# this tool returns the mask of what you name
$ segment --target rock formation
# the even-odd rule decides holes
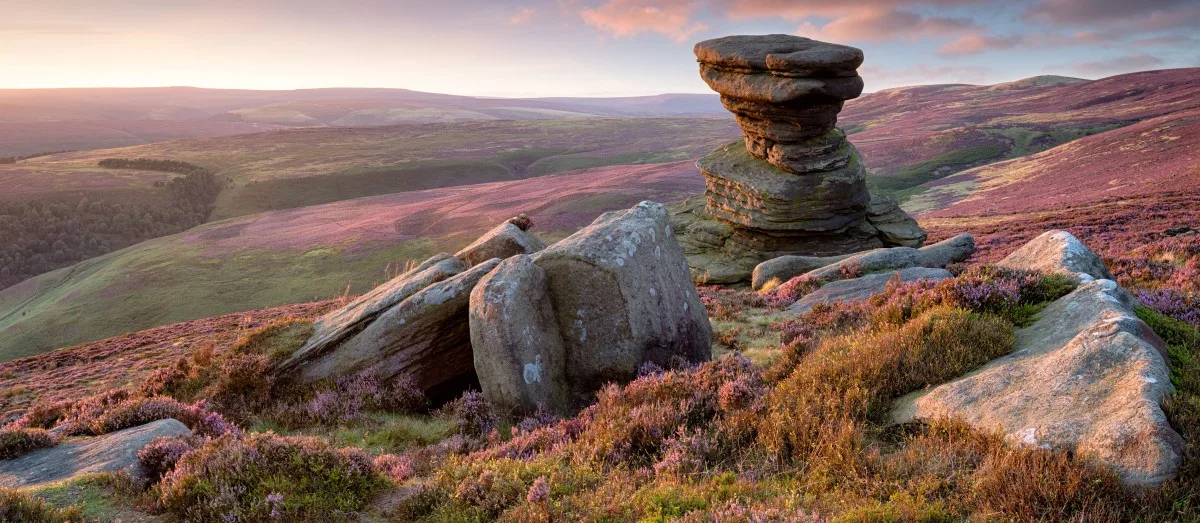
[[[786,309],[790,313],[808,313],[815,305],[864,300],[885,291],[889,282],[894,278],[902,282],[910,282],[918,280],[939,281],[953,277],[951,273],[944,269],[917,267],[903,269],[866,275],[861,277],[831,282],[804,296]]]
[[[102,435],[75,440],[32,452],[11,460],[0,460],[0,485],[8,487],[31,487],[64,481],[87,474],[124,470],[136,481],[147,480],[146,472],[137,459],[137,453],[158,437],[189,436],[192,432],[186,425],[174,419],[168,418]]]
[[[667,368],[675,357],[694,364],[711,358],[711,329],[707,314],[691,280],[685,258],[675,238],[665,206],[652,202],[642,202],[631,210],[603,214],[589,226],[538,253],[508,260],[485,278],[471,296],[471,338],[480,384],[490,400],[506,410],[531,411],[540,403],[556,411],[586,401],[606,382],[631,380],[647,361]]]
[[[277,367],[276,371],[285,380],[305,384],[356,372],[369,371],[384,379],[410,373],[418,385],[435,401],[450,399],[476,382],[471,350],[467,313],[470,293],[476,284],[504,258],[532,253],[545,247],[541,241],[526,232],[529,219],[518,217],[501,224],[455,255],[443,253],[434,256],[407,272],[357,298],[345,306],[328,313],[314,322],[314,332],[305,344]]]
[[[926,235],[890,198],[871,198],[865,182],[865,168],[858,152],[834,124],[845,100],[859,96],[864,85],[856,70],[864,58],[859,49],[787,35],[731,36],[698,43],[695,47],[702,78],[721,95],[722,104],[733,113],[746,138],[717,150],[697,162],[708,184],[704,201],[691,200],[673,213],[696,281],[724,283],[746,280],[757,263],[783,254],[834,255],[893,245],[920,247]]]
[[[1134,312],[1135,300],[1112,279],[1091,279],[1107,272],[1097,255],[1065,231],[1050,231],[1023,247],[1006,260],[1009,267],[1074,274],[1087,283],[1048,306],[1031,326],[1016,331],[1015,351],[953,381],[897,400],[892,415],[894,422],[945,417],[958,418],[981,430],[1002,432],[1013,443],[1067,450],[1111,466],[1126,484],[1158,484],[1174,475],[1181,461],[1182,439],[1170,425],[1159,404],[1172,390],[1165,344]]]

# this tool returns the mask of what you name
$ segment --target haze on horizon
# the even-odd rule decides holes
[[[997,83],[1046,73],[1094,78],[1135,71],[1200,65],[1200,4],[1184,0],[1025,0],[1014,2],[967,0],[525,0],[499,3],[480,0],[448,0],[438,3],[382,0],[156,0],[5,0],[0,9],[0,88],[121,87],[191,86],[212,88],[281,89],[332,87],[385,87],[477,96],[624,96],[677,92],[710,93],[698,77],[691,48],[695,41],[729,34],[788,33],[863,47],[868,59],[860,71],[870,91],[903,85],[938,83]]]

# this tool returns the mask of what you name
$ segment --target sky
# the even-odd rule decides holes
[[[709,92],[699,77],[691,46],[700,40],[733,34],[787,33],[861,47],[867,59],[860,70],[869,92],[904,85],[939,83],[995,83],[1046,74],[1096,78],[1140,70],[1200,66],[1200,0],[1017,0],[1001,2],[962,0],[523,0],[505,2],[477,0],[0,0],[0,88],[189,86],[219,88],[282,89],[329,87],[390,87],[475,96],[625,96],[680,92]]]

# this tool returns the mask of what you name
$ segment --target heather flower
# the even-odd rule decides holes
[[[548,499],[549,493],[549,488],[545,476],[540,476],[532,483],[527,493],[526,500],[531,503],[543,503]]]
[[[399,456],[392,454],[383,454],[376,458],[374,462],[375,468],[381,473],[396,482],[401,483],[414,476],[414,469],[413,460],[407,456]]]
[[[493,411],[491,405],[482,392],[469,391],[453,403],[452,408],[457,433],[468,438],[481,439],[485,438],[498,426],[499,420],[497,416]]]

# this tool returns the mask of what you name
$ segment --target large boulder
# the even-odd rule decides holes
[[[344,306],[326,314],[314,322],[314,332],[292,359],[304,359],[309,354],[325,352],[361,330],[376,319],[382,312],[398,304],[428,286],[460,273],[470,266],[462,260],[445,252],[430,258],[411,270],[369,291]]]
[[[1100,257],[1069,232],[1061,230],[1052,230],[1044,233],[1029,242],[996,264],[1003,267],[1069,275],[1079,282],[1084,283],[1097,279],[1114,279]]]
[[[476,382],[468,321],[469,298],[473,288],[483,277],[500,263],[500,259],[491,259],[442,281],[431,284],[378,315],[372,322],[335,345],[326,345],[324,350],[315,350],[308,344],[279,365],[279,373],[296,383],[303,384],[365,371],[385,379],[405,374],[411,375],[434,401],[448,400]]]
[[[857,278],[830,282],[803,297],[786,310],[791,313],[802,314],[808,312],[816,305],[864,300],[885,291],[889,282],[893,279],[903,282],[922,280],[938,281],[951,278],[952,274],[944,269],[916,267],[895,271],[871,274]]]
[[[137,459],[137,453],[157,437],[190,436],[192,431],[181,422],[169,418],[99,436],[82,439],[35,451],[11,460],[0,460],[0,485],[7,487],[32,487],[71,479],[86,474],[125,470],[135,480],[149,479],[146,472]]]
[[[542,241],[526,231],[522,226],[529,222],[523,216],[511,219],[490,230],[470,245],[455,254],[455,256],[472,266],[493,258],[506,259],[513,256],[524,254],[530,254],[544,249],[545,245]]]
[[[481,376],[485,390],[511,390],[511,383],[520,387],[533,372],[527,365],[542,369],[538,385],[512,394],[502,393],[494,399],[502,403],[525,408],[537,402],[561,404],[550,396],[555,389],[544,382],[555,370],[546,367],[551,352],[559,350],[553,340],[556,326],[565,356],[565,386],[573,404],[589,400],[605,382],[631,380],[645,362],[668,366],[676,357],[692,363],[710,360],[712,333],[707,314],[692,283],[684,256],[674,237],[666,208],[655,202],[642,202],[630,210],[606,213],[585,228],[532,256],[529,264],[517,259],[489,279],[487,288],[474,294],[472,307],[481,323],[473,340],[482,359],[495,354],[505,367]],[[493,307],[508,311],[523,306],[544,307],[551,303],[555,327],[532,324],[543,320],[539,314],[488,314]],[[539,270],[544,271],[544,291],[540,291]],[[543,354],[543,367],[536,366],[536,355]],[[527,326],[532,338],[523,338]]]
[[[1181,459],[1182,440],[1169,423],[1159,404],[1172,390],[1165,344],[1133,312],[1135,300],[1112,280],[1094,280],[1047,307],[1034,324],[1017,332],[1015,351],[959,379],[897,400],[893,421],[947,417],[958,418],[982,430],[1000,430],[1011,442],[1072,451],[1111,466],[1127,484],[1154,485],[1174,476]]]
[[[546,272],[532,261],[530,256],[522,255],[507,259],[482,279],[471,293],[469,318],[475,368],[483,391],[498,409],[507,412],[534,412],[540,404],[554,413],[566,414],[571,403],[566,374],[567,354],[549,293]]]

